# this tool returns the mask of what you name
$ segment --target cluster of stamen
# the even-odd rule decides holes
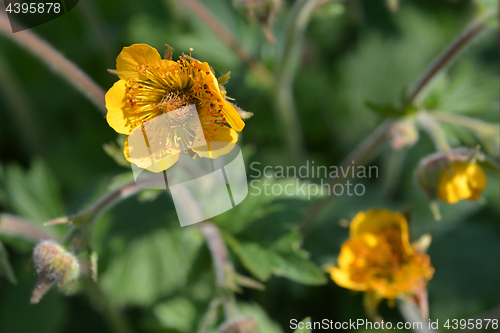
[[[197,141],[205,140],[210,141],[216,135],[206,131],[207,126],[212,127],[213,132],[217,131],[218,127],[224,127],[227,122],[222,112],[224,105],[223,95],[218,91],[217,82],[215,88],[207,80],[211,73],[202,69],[201,63],[185,55],[177,61],[163,60],[153,64],[145,64],[135,67],[141,76],[139,80],[128,80],[126,84],[126,101],[131,111],[136,117],[137,125],[143,127],[148,135],[149,145],[162,148],[162,155],[175,153],[181,151],[187,153]]]

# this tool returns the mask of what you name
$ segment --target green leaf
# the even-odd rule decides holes
[[[293,332],[296,333],[310,333],[312,329],[306,328],[308,323],[311,323],[311,321],[310,317],[308,317],[304,319],[297,325],[303,326],[305,328],[298,328]]]
[[[11,266],[8,258],[8,254],[6,250],[1,241],[0,242],[0,276],[5,276],[9,282],[13,284],[17,284],[17,281],[13,270]],[[1,220],[0,223],[1,225]]]
[[[238,303],[237,307],[240,315],[254,318],[258,324],[259,330],[258,332],[273,333],[283,333],[283,332],[279,325],[271,319],[264,309],[257,304],[253,303]]]
[[[389,103],[381,104],[383,103],[376,103],[368,100],[364,100],[363,102],[365,106],[369,108],[385,118],[392,117],[400,117],[404,115],[404,114],[400,109]]]
[[[181,290],[186,286],[188,272],[195,257],[197,250],[202,243],[201,239],[194,228],[184,228],[171,230],[157,229],[152,233],[137,238],[128,245],[126,250],[117,255],[113,255],[107,269],[101,274],[99,282],[104,290],[114,302],[120,305],[138,305],[149,306],[162,297],[169,296]]]
[[[227,73],[222,76],[218,78],[218,83],[221,85],[223,85],[228,82],[228,81],[230,77],[231,72],[229,70]]]
[[[498,78],[468,62],[462,62],[454,71],[439,74],[434,81],[422,102],[425,109],[446,112],[452,112],[471,115],[498,112],[498,91],[500,88]]]
[[[307,252],[300,248],[302,240],[300,236],[297,232],[292,231],[267,248],[258,243],[240,242],[228,235],[225,235],[225,239],[230,248],[234,251],[243,264],[254,276],[262,281],[266,281],[272,275],[285,277],[296,282],[308,285],[320,285],[325,283],[326,279],[322,270],[311,261]]]
[[[178,297],[159,304],[152,310],[163,327],[177,330],[180,332],[184,332],[189,333],[194,331],[193,325],[196,320],[196,308],[190,300],[184,297]]]
[[[232,234],[251,234],[257,239],[261,239],[270,235],[282,235],[284,228],[289,227],[300,220],[305,209],[313,199],[321,198],[321,191],[315,195],[313,193],[308,196],[308,183],[299,179],[283,178],[263,178],[253,179],[250,182],[249,194],[244,201],[231,210],[215,218],[214,221],[221,229]],[[288,193],[292,193],[294,195],[288,195],[283,191],[279,194],[273,194],[271,190],[274,186],[277,189],[287,189]]]
[[[25,171],[16,165],[6,167],[2,181],[5,185],[6,204],[16,213],[33,221],[42,222],[64,215],[64,210],[61,196],[59,183],[46,164],[40,159],[35,159],[29,171]]]

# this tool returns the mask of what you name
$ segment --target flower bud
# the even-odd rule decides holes
[[[273,31],[273,22],[275,19],[279,10],[283,4],[283,0],[236,0],[239,7],[244,10],[245,14],[251,18],[254,21],[260,24],[265,35],[266,39],[269,43],[275,43],[275,37]]]
[[[484,161],[484,155],[476,150],[465,148],[459,148],[446,152],[439,152],[431,155],[423,159],[420,163],[416,171],[416,175],[418,182],[431,201],[438,199],[453,204],[463,199],[473,200],[477,200],[481,195],[486,186],[487,182],[486,175],[477,161]]]
[[[243,316],[231,321],[226,322],[220,327],[219,331],[222,333],[258,333],[258,325],[256,321],[251,317]]]
[[[56,242],[52,240],[46,240],[39,243],[34,249],[33,254],[33,258],[39,278],[33,291],[31,299],[31,303],[38,303],[43,296],[53,285],[57,283],[60,289],[69,282],[75,281],[78,277],[80,273],[80,266],[76,257],[67,251],[60,245]]]

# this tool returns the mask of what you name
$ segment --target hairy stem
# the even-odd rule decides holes
[[[485,121],[458,114],[438,112],[433,112],[432,114],[436,120],[442,123],[445,123],[453,125],[457,125],[468,129],[474,131],[483,135],[499,135],[499,124],[494,124],[486,122]]]
[[[255,75],[266,87],[272,86],[274,79],[268,69],[255,59],[238,41],[231,31],[224,26],[204,5],[197,0],[174,0],[186,7],[204,23],[229,47],[233,50],[236,55]]]
[[[23,218],[14,215],[2,213],[0,216],[0,234],[10,235],[22,238],[35,243],[45,239],[54,239],[57,237],[43,228],[27,221]]]
[[[285,132],[286,142],[291,155],[296,164],[303,159],[305,154],[304,149],[304,139],[293,96],[293,80],[298,66],[305,31],[310,20],[311,15],[315,9],[325,4],[337,0],[298,0],[294,5],[289,16],[283,40],[278,58],[276,62],[277,66],[276,72],[277,80],[277,91],[274,102],[276,111],[281,119]]]
[[[340,168],[346,169],[349,167],[356,167],[362,165],[370,160],[379,150],[390,136],[391,130],[394,124],[394,120],[387,120],[376,128],[377,129],[357,147],[340,163]],[[326,197],[309,206],[309,207],[305,214],[304,220],[300,223],[299,227],[302,232],[305,232],[314,222],[320,213],[333,197]],[[332,187],[338,184],[342,184],[350,178],[341,176],[342,177],[335,178],[329,183]]]
[[[106,112],[104,95],[104,91],[81,70],[74,64],[46,42],[28,30],[21,31],[13,33],[8,19],[6,15],[0,15],[0,33],[9,38],[28,51],[44,63],[56,73],[73,85],[77,89],[83,93],[104,115]]]
[[[418,115],[418,121],[422,128],[428,133],[432,140],[437,150],[444,152],[448,151],[451,149],[449,144],[446,138],[445,132],[437,121],[434,116],[425,111],[421,110]]]
[[[475,37],[479,35],[485,28],[484,20],[490,16],[488,14],[468,25],[461,33],[431,64],[421,77],[408,91],[405,99],[410,102],[414,102],[420,100],[426,87],[430,84],[432,80],[442,69],[446,67],[456,55],[473,41]]]

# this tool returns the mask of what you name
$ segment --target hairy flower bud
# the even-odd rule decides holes
[[[283,0],[236,0],[237,5],[244,10],[245,14],[249,17],[254,21],[260,24],[267,40],[270,43],[275,43],[275,37],[273,31],[273,23],[279,11],[283,4]]]
[[[33,258],[39,278],[33,291],[31,299],[31,303],[38,303],[43,296],[53,285],[57,283],[60,289],[69,282],[75,281],[78,277],[80,273],[80,266],[77,259],[73,254],[69,252],[56,242],[52,240],[46,240],[39,243],[34,249],[33,254]]]
[[[253,318],[244,316],[238,318],[235,320],[229,321],[225,323],[220,327],[219,331],[222,333],[258,333],[258,324]]]
[[[440,152],[430,155],[422,160],[417,168],[416,173],[417,181],[430,200],[434,200],[438,198],[449,203],[454,203],[460,200],[465,199],[476,200],[480,195],[486,186],[486,177],[483,171],[476,161],[484,161],[484,155],[476,150],[463,147],[446,152]]]

